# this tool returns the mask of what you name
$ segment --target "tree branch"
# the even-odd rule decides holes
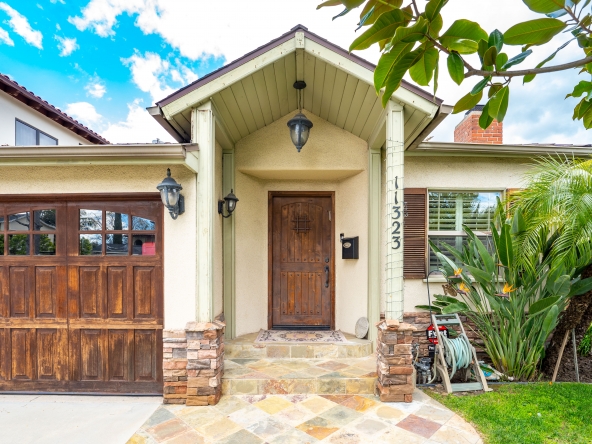
[[[533,74],[538,74],[562,71],[573,68],[579,67],[592,62],[592,56],[585,57],[586,58],[564,64],[547,67],[529,69],[512,71],[490,71],[473,69],[469,69],[464,78],[467,78],[473,76],[490,77],[488,76],[497,77],[518,77]]]
[[[416,15],[419,17],[420,14],[415,0],[411,0],[411,2],[415,11]]]
[[[443,52],[449,55],[451,54],[451,51],[450,51],[442,45],[436,40],[429,35],[427,34],[425,35],[434,45],[434,46],[441,50]],[[461,55],[461,60],[462,60],[465,67],[469,72],[476,71]]]

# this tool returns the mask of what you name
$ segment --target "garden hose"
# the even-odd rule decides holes
[[[450,379],[452,379],[457,370],[467,368],[470,366],[472,359],[472,347],[468,339],[465,334],[461,334],[456,338],[452,339],[448,338],[444,335],[439,336],[442,338],[445,355],[445,359],[447,364],[451,369]]]

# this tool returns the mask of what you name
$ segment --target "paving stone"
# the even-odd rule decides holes
[[[352,396],[340,403],[341,405],[352,409],[358,412],[365,412],[374,407],[378,405],[377,402],[370,399],[359,396]]]
[[[272,417],[269,417],[262,420],[247,427],[247,430],[266,441],[266,442],[288,431],[292,428],[290,425],[283,423]]]
[[[154,437],[158,443],[164,441],[171,439],[176,436],[186,432],[190,430],[189,426],[179,419],[175,417],[176,418],[160,423],[153,427],[147,429],[148,433]]]
[[[289,401],[280,397],[269,397],[265,399],[254,404],[253,405],[271,415],[279,412],[289,407],[291,407],[294,405]]]
[[[327,419],[320,417],[316,417],[298,426],[297,429],[301,430],[309,435],[321,440],[325,438],[331,434],[339,430],[339,427],[331,424]]]
[[[343,427],[363,415],[355,411],[341,405],[336,405],[336,406],[320,414],[319,416],[328,420],[334,424],[338,425],[339,427]]]
[[[263,440],[250,432],[244,429],[242,429],[216,442],[216,444],[258,444],[264,442]]]
[[[403,429],[414,433],[424,437],[425,438],[429,438],[442,426],[435,422],[411,414],[397,424],[397,426]]]
[[[156,425],[169,420],[175,418],[175,415],[165,408],[163,407],[159,407],[145,423],[142,427],[148,428],[152,427]]]

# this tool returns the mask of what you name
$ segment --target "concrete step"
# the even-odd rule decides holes
[[[225,341],[225,359],[232,359],[236,358],[243,359],[277,359],[294,358],[298,359],[347,358],[359,358],[371,355],[373,353],[372,342],[367,340],[361,340],[352,335],[344,334],[348,342],[344,343],[303,343],[287,342],[255,343],[258,333],[253,333],[230,340]]]
[[[312,358],[308,359],[296,358],[231,358],[225,355],[222,388],[223,394],[234,395],[283,394],[374,394],[374,388],[376,380],[376,358],[373,354],[362,358]]]

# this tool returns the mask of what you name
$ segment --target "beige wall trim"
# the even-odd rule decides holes
[[[224,303],[223,303],[226,328],[225,334],[227,339],[232,339],[236,337],[236,302],[235,279],[235,217],[231,217],[223,219],[223,295]],[[231,190],[235,188],[235,155],[234,150],[223,150],[223,170],[222,183],[223,195],[226,196]]]
[[[369,167],[368,171],[369,183],[369,206],[368,213],[369,217],[368,234],[368,308],[367,315],[370,327],[368,334],[368,339],[374,341],[377,336],[377,330],[373,326],[380,321],[381,301],[381,271],[380,267],[381,261],[381,193],[381,149],[369,149]]]
[[[213,321],[214,273],[213,267],[214,259],[214,222],[216,202],[215,195],[214,173],[215,167],[215,121],[210,101],[205,104],[192,110],[192,140],[200,146],[200,159],[198,167],[197,184],[197,271],[196,276],[197,280],[197,309],[196,318],[198,322],[209,322]]]
[[[422,142],[411,152],[407,151],[406,155],[454,155],[456,154],[464,156],[477,155],[482,155],[498,157],[526,157],[550,155],[566,155],[572,157],[589,157],[592,153],[592,146],[530,145],[517,145],[505,144],[501,145],[479,144],[451,142]]]

